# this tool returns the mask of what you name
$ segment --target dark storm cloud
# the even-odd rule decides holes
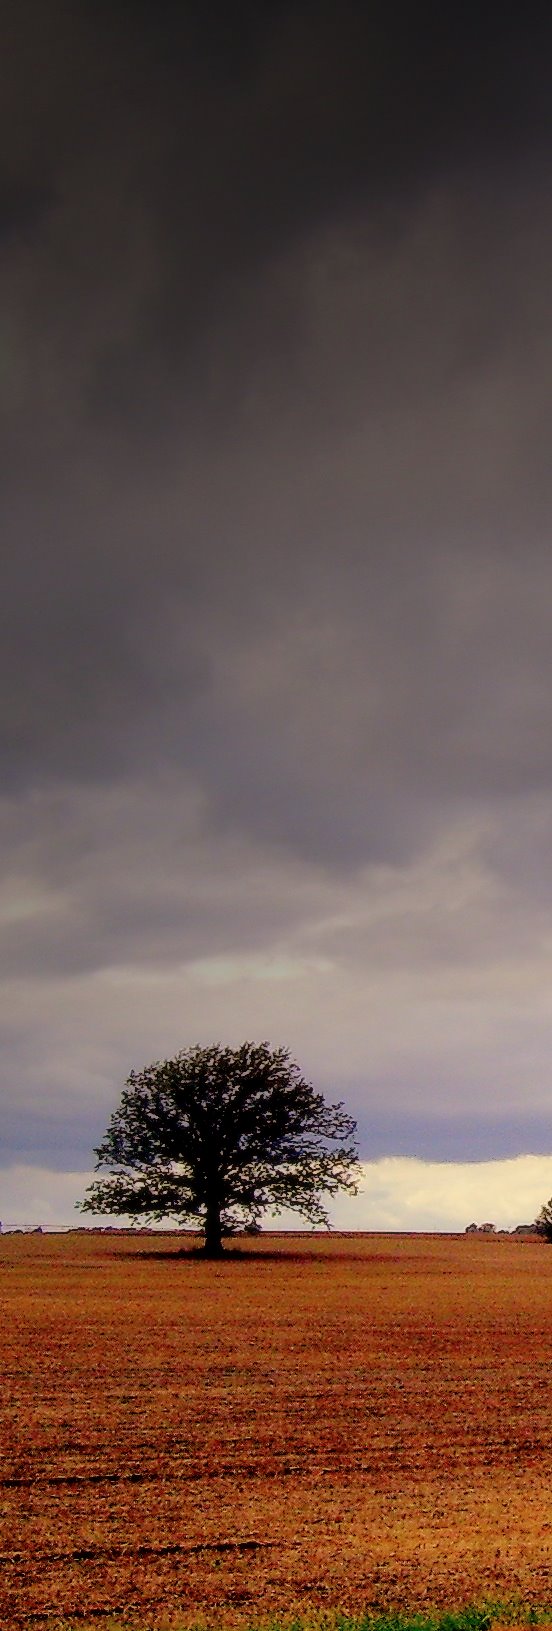
[[[10,1126],[14,1150],[33,1162],[73,1105],[70,1163],[102,1125],[114,1078],[190,1034],[288,1033],[329,1083],[338,1078],[360,1114],[368,1149],[439,1154],[510,1152],[521,1125],[520,1092],[531,1095],[528,1127],[542,1141],[548,1040],[545,991],[552,734],[549,226],[551,17],[549,8],[401,7],[355,4],[235,6],[100,3],[8,5],[2,54],[0,228],[3,551],[0,710],[4,726],[2,829],[5,875],[2,970],[7,983],[6,1081],[16,1081],[22,1109]],[[477,1120],[478,1082],[489,1085],[489,1121]],[[471,1132],[452,1113],[458,1099],[471,1115]],[[458,1050],[458,1071],[447,1076],[447,1047]]]
[[[514,244],[502,287],[508,295],[489,350],[470,366],[464,352],[482,288],[489,310],[501,279],[499,244],[486,227],[476,276],[462,265],[464,228],[473,243],[481,212],[461,197],[452,206],[437,199],[408,219],[393,257],[374,250],[357,229],[318,241],[273,274],[269,305],[278,313],[289,282],[305,319],[287,387],[266,354],[257,358],[246,313],[241,329],[251,402],[224,438],[216,421],[208,449],[170,432],[162,458],[156,440],[133,469],[128,450],[117,459],[108,440],[81,430],[65,449],[72,481],[57,453],[55,494],[39,476],[10,513],[17,597],[6,614],[4,660],[13,666],[9,727],[14,771],[92,777],[136,762],[183,761],[205,780],[222,812],[276,833],[286,812],[313,840],[311,777],[324,848],[336,833],[336,804],[345,823],[343,846],[352,854],[364,843],[367,774],[378,827],[377,798],[394,802],[397,773],[443,794],[508,789],[519,774],[543,782],[549,771],[547,568],[543,522],[550,496],[541,429],[549,396],[547,347],[538,322],[549,256],[523,276],[515,246],[516,203],[502,206],[500,227]],[[529,334],[523,332],[522,290],[531,297]],[[535,227],[541,198],[537,191],[528,223]],[[357,800],[339,794],[353,779]]]
[[[143,782],[92,792],[91,788],[33,798],[24,808],[6,801],[0,812],[1,848],[6,859],[2,879],[3,925],[0,970],[5,978],[74,976],[111,967],[144,965],[164,969],[206,957],[263,949],[268,929],[273,938],[302,920],[324,896],[321,876],[278,876],[239,840],[221,837],[214,828],[204,801],[191,796],[183,781],[172,778],[159,787],[154,797]]]
[[[83,390],[90,413],[154,429],[147,399],[152,389],[159,409],[158,365],[181,386],[182,368],[204,406],[206,346],[211,323],[231,309],[259,268],[322,225],[358,207],[392,234],[408,195],[460,173],[490,166],[499,173],[542,146],[548,115],[549,16],[528,10],[522,19],[469,7],[456,16],[451,9],[344,5],[266,7],[259,18],[242,9],[223,16],[217,8],[52,6],[12,8],[5,63],[4,217],[6,241],[32,244],[40,310],[67,331],[76,351],[88,364]],[[237,381],[216,382],[219,412],[228,411]]]

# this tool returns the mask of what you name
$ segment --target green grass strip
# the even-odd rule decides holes
[[[529,1605],[519,1597],[504,1601],[490,1601],[444,1612],[423,1611],[403,1613],[392,1611],[386,1613],[366,1612],[358,1616],[349,1616],[340,1611],[313,1613],[304,1617],[254,1619],[243,1631],[485,1631],[498,1620],[505,1625],[539,1626],[552,1623],[552,1605]],[[124,1619],[102,1615],[91,1618],[88,1622],[73,1618],[48,1620],[50,1631],[148,1631],[162,1631],[167,1622],[163,1617],[147,1618],[142,1623],[130,1609]],[[220,1631],[228,1631],[224,1620],[216,1621],[210,1618],[193,1623],[182,1620],[180,1631]],[[178,1626],[173,1622],[170,1631],[178,1631]]]

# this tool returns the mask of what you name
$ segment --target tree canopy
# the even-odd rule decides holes
[[[329,1104],[303,1077],[286,1048],[271,1050],[267,1042],[246,1042],[236,1049],[218,1045],[189,1047],[167,1061],[153,1063],[139,1072],[132,1071],[104,1138],[96,1152],[96,1169],[108,1168],[107,1174],[92,1183],[80,1205],[81,1210],[158,1221],[171,1217],[196,1223],[204,1234],[204,1249],[207,1256],[221,1255],[224,1233],[235,1225],[254,1226],[265,1210],[294,1210],[314,1225],[330,1226],[322,1196],[332,1196],[343,1189],[356,1194],[358,1169],[354,1120],[345,1112],[342,1102]]]

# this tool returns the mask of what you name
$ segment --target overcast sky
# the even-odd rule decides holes
[[[2,1161],[9,1209],[31,1205],[35,1168],[43,1207],[78,1186],[130,1070],[194,1042],[264,1039],[289,1046],[306,1076],[357,1116],[364,1160],[404,1157],[459,1166],[534,1153],[552,1191],[552,716],[550,75],[551,8],[364,3],[196,4],[110,0],[6,0],[2,10],[0,317],[2,612]]]

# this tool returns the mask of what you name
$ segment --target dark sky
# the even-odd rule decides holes
[[[308,1076],[358,1115],[363,1153],[464,1161],[551,1150],[552,796],[551,321],[550,121],[551,7],[329,4],[224,5],[11,0],[1,8],[1,535],[4,547],[0,694],[3,717],[3,1162],[84,1171],[129,1069],[194,1042],[263,1037],[289,1045]]]

